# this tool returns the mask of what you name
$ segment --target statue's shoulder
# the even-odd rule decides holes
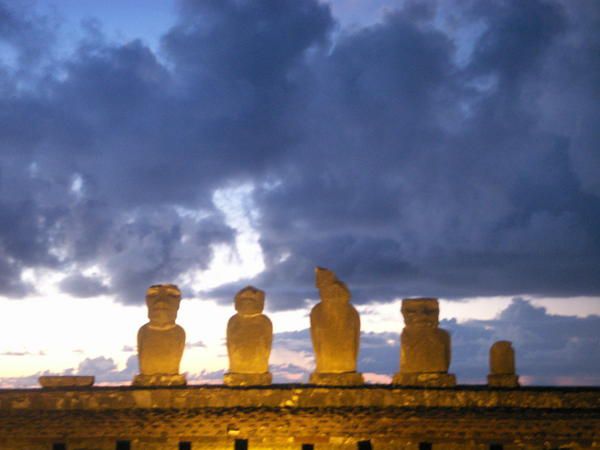
[[[236,313],[229,318],[227,327],[234,326],[240,322],[241,317],[240,314]]]
[[[175,331],[174,332],[177,336],[181,336],[185,337],[185,330],[181,326],[176,324],[174,328]]]
[[[444,339],[450,339],[450,335],[448,331],[444,329],[440,328],[437,328],[436,331],[438,335]]]
[[[312,318],[322,315],[323,306],[322,302],[319,302],[311,309],[310,316]]]
[[[139,328],[138,332],[138,336],[141,336],[147,334],[149,329],[149,323],[146,323]]]
[[[261,314],[257,316],[257,319],[259,323],[263,323],[266,325],[271,327],[272,329],[272,322],[268,316],[264,314]]]

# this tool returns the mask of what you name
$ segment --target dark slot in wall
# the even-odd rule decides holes
[[[422,443],[419,443],[419,450],[432,450],[433,446],[431,443],[424,442],[420,442]]]
[[[67,447],[65,443],[54,443],[52,446],[52,450],[67,450]]]
[[[234,445],[234,450],[248,450],[248,440],[244,439],[236,439]]]
[[[187,441],[181,441],[179,444],[179,450],[192,450],[192,447],[191,442]]]
[[[359,441],[357,444],[357,449],[360,450],[372,450],[372,445],[370,440],[362,440],[364,441]]]
[[[115,449],[118,450],[131,450],[131,445],[130,441],[126,440],[120,440],[116,442],[116,446]]]
[[[490,450],[503,450],[504,448],[502,444],[490,444],[489,449]]]
[[[302,444],[302,450],[314,450],[314,444]]]

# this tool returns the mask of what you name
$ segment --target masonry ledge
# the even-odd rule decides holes
[[[541,387],[495,388],[473,385],[444,388],[430,388],[400,387],[388,385],[369,385],[353,387],[276,384],[262,387],[234,387],[222,385],[190,385],[183,387],[157,387],[105,386],[60,388],[0,389],[0,411],[31,410],[56,410],[161,409],[232,408],[376,408],[503,408],[538,409],[579,409],[600,410],[600,387]]]

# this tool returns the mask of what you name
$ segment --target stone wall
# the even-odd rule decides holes
[[[51,450],[53,443],[66,443],[68,449],[115,449],[115,440],[130,440],[132,450],[177,449],[181,441],[191,442],[193,449],[231,449],[235,439],[248,439],[249,449],[300,449],[303,443],[315,444],[315,449],[356,449],[358,441],[369,440],[375,449],[419,449],[419,443],[430,442],[436,450],[474,449],[485,450],[492,443],[503,444],[503,449],[585,449],[600,448],[600,388],[540,388],[494,389],[481,386],[461,386],[450,388],[402,388],[379,385],[356,387],[318,387],[307,385],[274,385],[267,387],[196,386],[160,388],[106,387],[9,390],[0,390],[0,450]]]

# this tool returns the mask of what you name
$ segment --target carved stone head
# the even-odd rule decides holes
[[[148,309],[148,316],[151,326],[158,328],[166,328],[174,326],[181,299],[181,293],[178,287],[172,284],[162,284],[160,285],[154,285],[149,288],[146,293],[146,302]]]
[[[493,374],[515,374],[515,356],[511,341],[497,341],[490,347],[490,372]]]
[[[439,304],[437,299],[433,298],[415,298],[413,299],[403,299],[401,310],[405,322],[405,326],[429,328],[437,328],[439,323]]]
[[[247,286],[238,292],[235,297],[235,308],[238,313],[242,315],[254,315],[262,313],[264,308],[265,292],[252,286]]]
[[[320,267],[315,267],[315,285],[319,290],[326,286],[333,284],[337,280],[336,276],[334,272],[328,269]]]
[[[334,272],[325,268],[317,267],[315,270],[316,286],[319,290],[321,299],[324,302],[330,301],[331,302],[335,302],[346,303],[350,301],[351,295],[349,290],[343,281],[338,280]]]

